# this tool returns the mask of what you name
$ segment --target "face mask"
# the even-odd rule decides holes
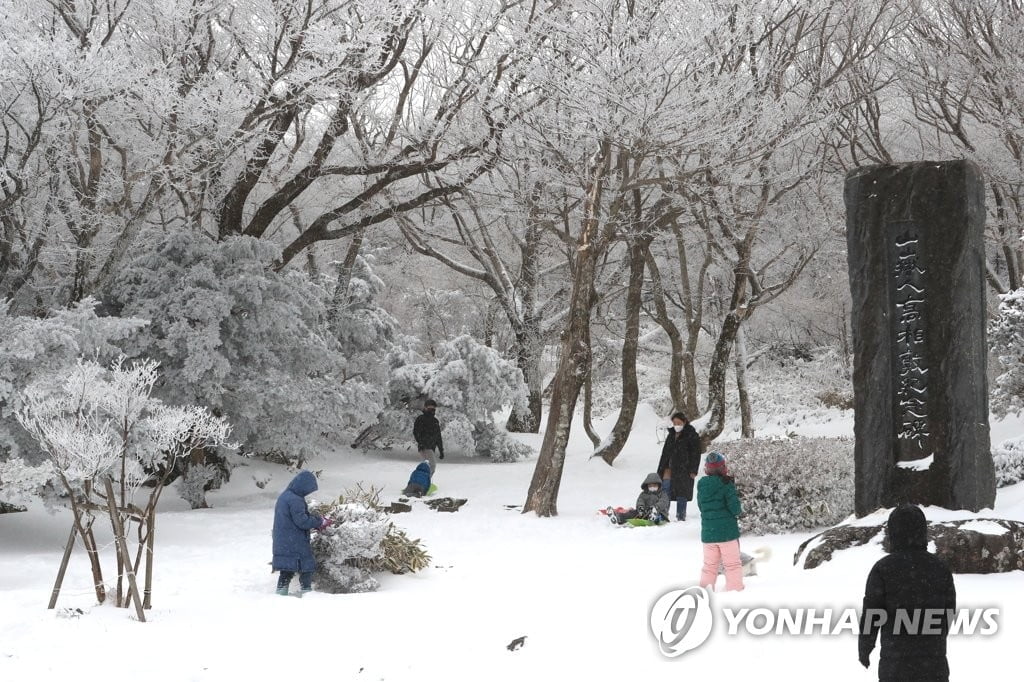
[[[673,425],[673,429],[677,432],[681,432],[683,430],[684,426],[685,425]]]
[[[648,492],[657,492],[660,490],[660,486],[650,486],[647,488]]]

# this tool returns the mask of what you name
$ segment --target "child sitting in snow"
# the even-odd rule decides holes
[[[426,494],[430,490],[432,473],[429,459],[424,458],[414,470],[411,475],[408,483],[402,494],[414,497],[420,497]]]
[[[606,512],[612,524],[620,524],[635,518],[644,519],[656,523],[668,522],[669,501],[662,493],[662,481],[657,473],[651,473],[645,479],[641,487],[642,491],[638,497],[635,508],[618,513],[613,507],[608,507]]]

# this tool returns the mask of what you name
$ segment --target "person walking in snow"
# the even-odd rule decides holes
[[[859,660],[866,669],[870,666],[870,655],[881,632],[881,649],[878,668],[879,682],[949,682],[949,670],[946,652],[946,640],[950,626],[948,614],[956,608],[956,593],[952,573],[941,559],[927,550],[927,521],[921,509],[913,504],[903,504],[892,511],[887,521],[888,555],[875,563],[868,575],[863,602],[859,640]],[[931,632],[906,631],[906,622],[928,624],[928,613],[940,613]],[[897,616],[900,612],[904,631],[900,632]]]
[[[701,540],[703,544],[703,566],[700,579],[700,586],[714,590],[720,563],[724,566],[726,581],[725,590],[743,590],[742,560],[740,551],[738,517],[743,513],[733,477],[728,474],[725,456],[717,452],[710,452],[705,459],[705,476],[697,483],[697,501],[701,516]]]
[[[401,493],[413,497],[421,497],[429,492],[431,485],[432,470],[428,459],[424,459],[417,466],[412,473],[406,487]]]
[[[658,523],[668,521],[669,504],[661,490],[661,480],[657,473],[651,473],[646,477],[641,486],[641,491],[634,508],[623,512],[616,512],[614,508],[608,507],[606,512],[612,524],[621,524],[630,519],[639,518]]]
[[[300,575],[300,595],[311,591],[313,574],[317,566],[310,545],[310,529],[324,529],[332,523],[330,519],[309,513],[305,497],[319,489],[315,475],[306,469],[296,475],[278,498],[275,507],[272,536],[273,544],[272,570],[280,572],[277,587],[277,595],[288,595],[290,583],[296,572]]]
[[[440,425],[435,415],[437,404],[433,399],[427,399],[424,404],[423,412],[414,421],[413,434],[421,457],[429,462],[431,476],[436,471],[435,448],[439,459],[444,459],[444,449]]]
[[[663,493],[669,502],[676,501],[676,520],[685,521],[687,504],[693,497],[694,482],[699,472],[701,448],[699,435],[682,412],[676,412],[672,417],[672,423],[664,444],[657,471],[661,477]]]

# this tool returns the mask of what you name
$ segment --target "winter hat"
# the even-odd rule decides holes
[[[705,472],[709,475],[725,475],[727,471],[726,460],[725,456],[718,452],[714,451],[707,454],[705,461]]]
[[[656,484],[660,486],[661,484],[661,479],[657,473],[649,473],[645,479],[641,487],[642,490],[646,490],[647,486]]]
[[[922,549],[927,549],[928,540],[927,529],[927,521],[924,513],[918,506],[905,503],[897,507],[889,516],[886,528],[886,549],[891,552]]]

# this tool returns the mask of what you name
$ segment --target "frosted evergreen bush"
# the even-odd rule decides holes
[[[1024,480],[1024,438],[1005,440],[993,450],[993,457],[997,487],[1005,487]]]
[[[854,511],[854,474],[853,441],[848,439],[820,439],[796,438],[780,440],[755,439],[729,442],[718,449],[728,457],[730,473],[734,474],[744,513],[740,520],[744,534],[769,534],[807,530],[836,524]]]
[[[435,398],[439,405],[437,417],[441,425],[446,453],[458,451],[489,457],[496,462],[516,461],[532,453],[532,449],[512,439],[505,430],[495,424],[494,414],[514,404],[525,408],[527,389],[521,372],[514,362],[502,357],[498,352],[467,335],[463,335],[441,345],[435,361],[425,362],[411,353],[396,353],[391,356],[392,369],[388,386],[389,407],[379,415],[373,440],[382,446],[411,441],[413,424],[425,397]]]
[[[274,272],[279,247],[247,236],[217,241],[184,230],[144,237],[143,245],[111,284],[110,299],[122,312],[151,320],[151,324],[124,345],[131,355],[157,358],[164,373],[159,392],[171,403],[199,403],[229,419],[246,452],[262,454],[276,451],[305,459],[344,441],[343,433],[376,416],[382,406],[387,367],[384,361],[396,324],[371,301],[382,285],[373,275],[367,260],[357,260],[349,295],[338,291],[334,279],[313,278],[301,271]]]

